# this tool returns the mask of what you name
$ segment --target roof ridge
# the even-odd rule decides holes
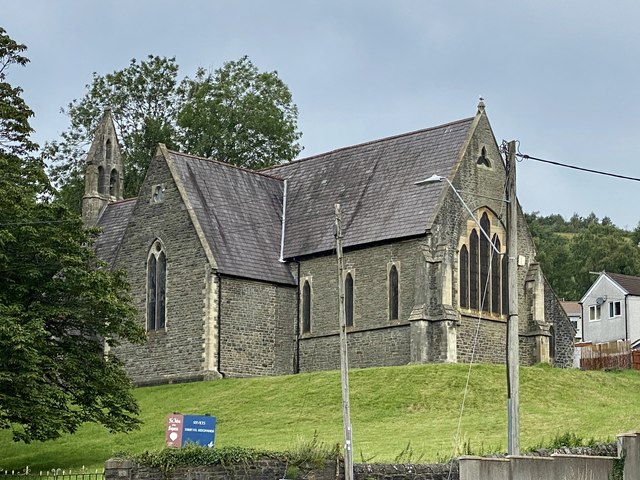
[[[475,117],[469,117],[458,120],[435,126],[416,130],[372,140],[353,145],[342,147],[332,150],[307,157],[298,159],[285,163],[264,168],[260,171],[271,170],[283,167],[289,166],[296,163],[309,161],[347,150],[354,149],[387,141],[440,129],[466,122],[472,121]]]
[[[130,198],[114,201],[109,202],[108,205],[119,204],[135,201],[139,198],[137,197],[130,197]]]
[[[181,152],[169,149],[166,150],[172,154],[189,157],[198,160],[212,163],[238,170],[248,173],[255,174],[259,175],[282,182],[282,179],[262,172],[261,170],[253,170],[218,160]]]
[[[604,273],[609,276],[615,275],[616,276],[631,278],[640,279],[640,276],[634,275],[625,274],[612,272],[607,272],[605,271]]]

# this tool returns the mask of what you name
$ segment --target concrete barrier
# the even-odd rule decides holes
[[[522,455],[503,458],[463,457],[459,458],[460,480],[612,480],[640,480],[640,431],[617,435],[618,457],[563,454],[553,454],[547,457]]]

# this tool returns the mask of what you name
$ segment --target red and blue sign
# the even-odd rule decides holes
[[[216,424],[216,417],[205,415],[184,415],[176,413],[168,415],[167,420],[166,441],[168,447],[179,448],[188,443],[197,444],[204,447],[210,448],[214,447]]]

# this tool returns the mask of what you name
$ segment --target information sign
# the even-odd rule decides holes
[[[214,446],[216,425],[216,417],[205,415],[183,415],[178,413],[174,413],[167,416],[166,441],[167,446],[173,448],[179,448],[188,443],[198,444],[204,447],[213,448]]]

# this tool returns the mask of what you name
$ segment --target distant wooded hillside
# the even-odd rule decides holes
[[[596,278],[597,274],[589,273],[603,271],[633,275],[640,275],[640,222],[634,230],[630,231],[616,227],[609,217],[599,219],[593,212],[585,218],[575,214],[567,221],[559,213],[543,217],[537,212],[525,214],[537,251],[537,257],[547,278],[558,296],[567,300],[579,300]]]

